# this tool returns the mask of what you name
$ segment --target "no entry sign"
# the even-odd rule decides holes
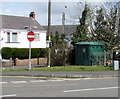
[[[29,33],[28,31],[27,38],[31,43],[35,38],[35,36],[34,32],[30,31]]]

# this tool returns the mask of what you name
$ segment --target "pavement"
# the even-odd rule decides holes
[[[62,78],[89,78],[104,77],[120,77],[120,73],[117,73],[120,71],[87,71],[73,72],[60,72],[46,71],[10,71],[8,72],[2,72],[2,76],[25,76],[40,77],[46,77],[55,78],[53,77]]]

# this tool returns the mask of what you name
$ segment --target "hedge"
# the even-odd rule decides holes
[[[4,47],[3,49],[2,47],[2,57],[5,59],[10,59],[12,56],[12,49],[8,47]]]
[[[2,48],[2,57],[5,59],[15,58],[24,59],[28,59],[29,57],[29,48],[11,48],[6,47]],[[48,50],[47,48],[33,48],[31,49],[32,57],[31,55],[32,58],[45,57],[47,56]]]

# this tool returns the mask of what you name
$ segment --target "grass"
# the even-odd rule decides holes
[[[111,67],[107,66],[58,66],[54,67],[44,67],[36,68],[32,68],[31,72],[32,71],[112,71],[113,69]],[[3,71],[3,72],[8,71],[28,71],[28,69],[7,69],[9,70],[6,69],[4,70]]]

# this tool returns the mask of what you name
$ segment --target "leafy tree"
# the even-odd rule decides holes
[[[52,36],[52,43],[55,45],[53,46],[58,45],[60,36],[59,35],[59,34],[56,30],[55,36]]]
[[[94,20],[94,32],[93,36],[95,41],[97,41],[104,42],[110,50],[111,49],[114,47],[115,47],[115,46],[118,42],[119,37],[115,35],[115,29],[116,23],[115,25],[116,21],[116,15],[117,13],[115,8],[114,10],[112,9],[111,11],[109,15],[109,17],[105,12],[104,14],[104,10],[105,9],[101,8],[95,13],[97,13],[96,20],[95,22]]]
[[[76,30],[76,31],[77,32],[73,33],[73,41],[72,42],[73,44],[77,42],[87,41],[88,39],[87,35],[88,31],[87,27],[88,27],[86,23],[87,19],[88,11],[89,13],[89,7],[88,9],[87,5],[86,3],[84,9],[82,13],[82,17],[80,18],[79,19],[79,25],[77,25]]]
[[[59,32],[58,34],[57,30],[54,36],[52,34],[52,42],[51,55],[51,66],[64,66],[66,62],[66,55],[65,50],[66,46],[65,35],[63,35],[59,36]]]

